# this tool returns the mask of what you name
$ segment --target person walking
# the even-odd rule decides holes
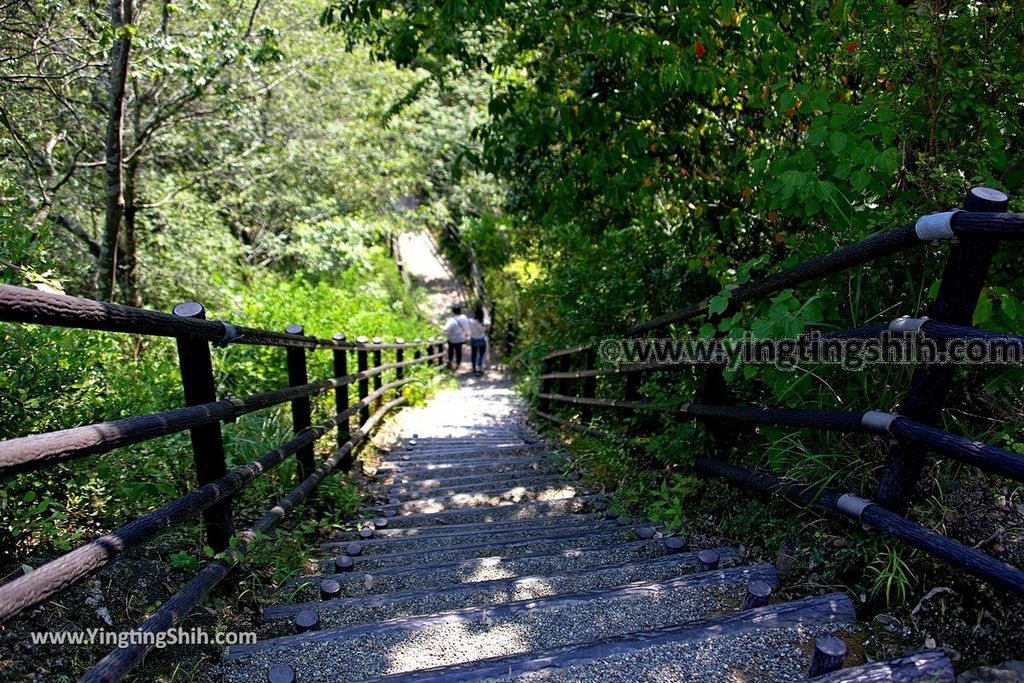
[[[469,320],[469,331],[471,358],[472,367],[474,375],[482,375],[483,371],[484,359],[487,348],[486,326],[483,308],[478,306],[474,312],[474,317]]]
[[[448,365],[454,372],[462,363],[462,348],[469,334],[470,323],[468,318],[463,314],[460,306],[452,306],[452,315],[443,327],[443,332],[446,337],[448,346],[447,353]]]

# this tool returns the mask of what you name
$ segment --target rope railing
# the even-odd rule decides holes
[[[578,431],[591,430],[588,424],[592,409],[646,413],[668,412],[718,425],[753,424],[885,436],[892,445],[873,500],[857,516],[865,524],[1004,588],[1024,596],[1024,572],[907,520],[901,514],[911,501],[927,451],[942,455],[992,474],[1024,483],[1024,456],[941,429],[937,422],[957,364],[974,362],[969,354],[954,361],[917,358],[911,384],[899,413],[869,410],[861,412],[722,405],[729,391],[700,396],[692,403],[655,403],[641,400],[639,388],[643,376],[705,365],[705,385],[722,385],[723,358],[710,352],[699,358],[672,357],[597,368],[594,343],[551,352],[542,361],[537,416]],[[986,345],[986,349],[1004,351],[1004,362],[1020,364],[1024,358],[1024,336],[976,329],[969,324],[999,241],[1024,239],[1024,214],[1007,214],[1008,197],[995,190],[975,188],[969,192],[963,210],[923,216],[912,224],[871,238],[756,281],[729,290],[729,309],[710,320],[734,313],[742,303],[761,299],[782,290],[938,240],[952,242],[935,301],[925,316],[901,318],[846,330],[815,332],[790,341],[812,361],[834,341],[847,339],[872,340],[890,334],[935,341],[940,351],[948,351],[956,340]],[[802,485],[705,458],[697,460],[697,470],[757,489],[776,491],[806,505],[826,500],[825,509],[835,509],[840,497]],[[707,314],[709,298],[631,327],[626,334],[638,335]],[[623,376],[625,399],[597,397],[596,377]],[[557,414],[554,405],[579,406],[580,419],[574,421]],[[708,340],[709,344],[728,342],[741,350],[753,340]],[[586,352],[584,367],[571,367]]]
[[[111,332],[176,338],[186,402],[185,407],[0,441],[0,477],[6,478],[190,430],[198,486],[188,493],[5,584],[0,585],[0,623],[58,594],[127,552],[140,547],[167,531],[202,513],[208,545],[216,552],[227,551],[230,562],[219,560],[208,565],[193,582],[166,604],[195,604],[239,558],[245,544],[276,523],[334,469],[350,469],[353,452],[388,411],[406,402],[402,397],[383,403],[386,395],[415,381],[404,370],[420,364],[430,367],[443,363],[441,344],[433,339],[410,341],[360,337],[350,343],[340,332],[327,341],[305,335],[301,326],[290,326],[282,333],[206,320],[203,306],[191,302],[177,306],[172,314],[0,285],[0,321],[51,325]],[[243,397],[217,398],[211,359],[211,347],[230,343],[285,347],[290,386]],[[290,402],[295,436],[245,465],[227,471],[221,427],[246,414]],[[291,456],[297,457],[300,485],[248,531],[234,534],[230,502],[255,479],[271,471]],[[307,376],[308,352],[326,348],[334,352],[334,377],[310,382]],[[327,421],[311,424],[312,398],[334,390],[335,410]],[[337,427],[338,450],[318,467],[313,462],[313,445]],[[114,676],[95,680],[117,680],[141,658],[128,662],[122,653],[115,653],[118,667]],[[357,356],[358,372],[348,373],[348,354]],[[351,403],[348,391],[355,384],[359,399]],[[394,361],[383,362],[382,351],[394,352]],[[350,433],[350,420],[357,415],[359,428]],[[394,371],[395,380],[383,382],[382,375]],[[160,621],[147,621],[144,629],[154,628]],[[413,358],[405,360],[404,351],[414,350]],[[185,615],[174,612],[174,622]]]

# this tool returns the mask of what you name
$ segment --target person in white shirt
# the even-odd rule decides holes
[[[446,336],[448,344],[447,355],[449,368],[456,371],[462,362],[462,347],[468,337],[470,324],[468,318],[463,314],[460,306],[453,306],[452,315],[443,327],[443,331]]]
[[[484,358],[487,348],[487,344],[485,318],[483,308],[478,306],[474,312],[474,317],[469,320],[469,332],[472,368],[475,375],[483,375]]]

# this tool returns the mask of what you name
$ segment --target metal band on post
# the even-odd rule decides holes
[[[892,422],[899,416],[894,414],[880,411],[866,411],[861,418],[861,423],[873,431],[881,433],[889,433]]]
[[[951,222],[952,218],[958,210],[953,211],[939,212],[923,216],[918,219],[915,225],[915,232],[922,241],[944,240],[953,238],[955,236],[951,226]]]
[[[874,504],[870,501],[852,494],[842,494],[836,502],[836,508],[841,512],[859,521],[861,520],[865,509]]]
[[[926,316],[919,318],[912,318],[908,316],[903,316],[891,321],[888,328],[890,332],[915,333],[919,333],[924,323],[928,321],[928,317]]]

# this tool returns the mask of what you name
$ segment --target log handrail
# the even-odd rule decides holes
[[[198,486],[185,495],[0,586],[0,623],[59,593],[103,567],[124,552],[143,545],[173,527],[203,513],[208,544],[225,557],[208,564],[193,581],[164,605],[193,605],[222,578],[258,533],[270,529],[332,470],[350,468],[353,452],[388,411],[406,402],[403,396],[384,402],[386,395],[416,380],[404,370],[420,364],[433,369],[444,355],[435,339],[385,342],[379,338],[358,337],[353,343],[340,333],[328,340],[305,335],[301,326],[289,326],[283,333],[206,320],[204,307],[191,301],[177,306],[172,314],[0,284],[0,321],[176,338],[187,406],[164,411],[14,438],[0,442],[0,478],[9,479],[29,472],[187,430],[191,431]],[[247,344],[286,348],[290,386],[241,397],[216,397],[210,347]],[[249,463],[227,471],[220,427],[243,415],[291,402],[295,436]],[[294,455],[299,459],[300,485],[249,530],[233,535],[230,501],[252,482]],[[91,673],[89,680],[119,680],[145,652],[115,652]],[[332,350],[337,377],[311,381],[305,377],[309,352]],[[331,418],[315,426],[309,421],[312,398],[335,391],[336,407]],[[335,428],[339,429],[338,449],[317,468],[313,460],[313,444]],[[347,375],[345,357],[349,352],[376,362]],[[175,624],[185,613],[161,611],[142,628],[149,631],[167,617]],[[365,386],[371,378],[376,386],[349,405],[349,386]],[[360,414],[359,427],[350,433],[349,420]],[[394,370],[395,380],[384,383],[381,376]],[[383,351],[393,352],[394,361],[383,362]],[[413,359],[404,360],[405,349],[415,350]],[[370,416],[370,406],[381,404]]]
[[[873,501],[818,489],[753,470],[707,458],[697,458],[695,468],[704,475],[723,477],[741,486],[779,493],[804,505],[840,512],[1005,589],[1024,597],[1024,572],[901,517],[919,477],[926,449],[997,475],[1024,482],[1024,456],[940,429],[937,418],[952,381],[952,365],[918,361],[901,414],[873,410],[853,412],[725,405],[720,390],[716,400],[677,404],[658,404],[638,399],[641,376],[693,367],[697,361],[708,363],[706,378],[724,386],[721,373],[725,363],[716,355],[601,367],[592,362],[597,342],[555,351],[542,358],[537,416],[602,439],[600,432],[589,426],[587,419],[575,420],[558,414],[552,405],[580,406],[585,419],[592,410],[675,413],[683,418],[709,421],[711,426],[736,423],[763,424],[884,436],[893,444]],[[891,333],[939,341],[947,350],[954,341],[981,343],[1007,352],[1009,362],[1024,363],[1024,336],[975,329],[969,325],[991,261],[1001,241],[1024,239],[1024,214],[1006,213],[1009,198],[994,189],[974,188],[968,193],[963,210],[923,216],[913,224],[870,237],[864,241],[741,286],[727,289],[728,307],[711,320],[735,313],[741,303],[762,299],[781,290],[937,240],[951,240],[950,252],[930,314],[919,318],[901,317],[886,323],[803,336],[791,342],[802,349],[843,339],[872,340]],[[626,334],[638,335],[690,320],[707,312],[711,297],[630,327]],[[625,377],[625,399],[597,397],[595,377]],[[586,350],[589,354],[586,367],[573,369],[571,359]],[[582,383],[580,393],[571,393],[570,384]]]

